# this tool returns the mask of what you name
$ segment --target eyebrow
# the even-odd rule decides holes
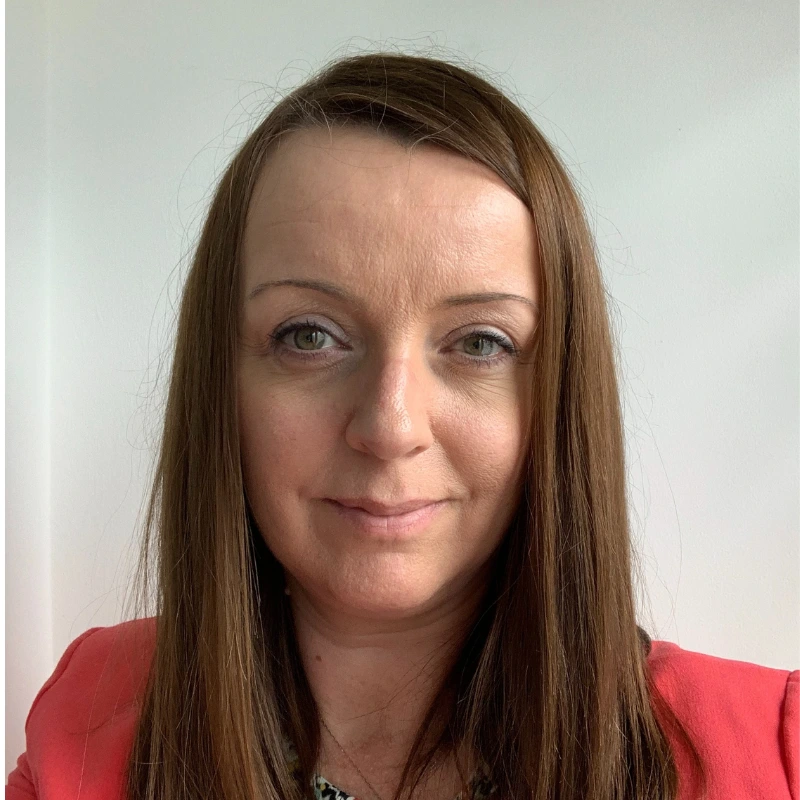
[[[341,287],[326,281],[305,279],[283,279],[259,283],[248,292],[247,299],[251,300],[266,289],[270,287],[287,285],[316,290],[355,304],[359,302],[357,297]],[[477,292],[448,297],[441,302],[438,307],[450,307],[463,305],[488,303],[500,300],[512,300],[521,302],[539,311],[538,305],[527,297],[511,293],[499,292]]]

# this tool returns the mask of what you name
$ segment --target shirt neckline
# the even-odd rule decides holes
[[[452,800],[483,800],[496,792],[496,788],[490,779],[488,767],[485,762],[481,762],[467,781],[467,796],[462,789]],[[311,783],[317,797],[326,800],[360,800],[357,797],[338,787],[320,774],[316,773],[312,776]],[[298,772],[299,765],[299,758],[292,742],[288,739],[283,739],[290,771],[294,774]]]

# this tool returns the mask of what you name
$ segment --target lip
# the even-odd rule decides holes
[[[446,503],[446,501],[439,501],[429,502],[425,505],[412,510],[397,514],[375,514],[358,507],[348,507],[335,500],[325,500],[339,516],[364,532],[374,535],[384,535],[413,534],[425,528]]]
[[[331,500],[343,506],[351,508],[359,508],[364,510],[375,516],[390,516],[401,515],[424,507],[440,501],[432,498],[421,498],[391,505],[372,500],[366,497],[357,497],[355,498],[328,498]]]

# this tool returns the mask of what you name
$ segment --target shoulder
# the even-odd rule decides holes
[[[117,625],[89,629],[71,642],[61,657],[53,673],[36,696],[26,723],[26,730],[44,715],[52,722],[66,713],[70,722],[92,727],[106,724],[138,699],[146,683],[155,640],[155,617],[121,623]]]
[[[800,800],[800,670],[779,669],[687,650],[671,642],[654,641],[647,662],[651,678],[656,688],[683,725],[697,748],[708,775],[709,797],[740,797]],[[667,733],[673,743],[679,774],[688,771],[688,755],[667,727]]]
[[[87,630],[70,643],[59,660],[52,674],[35,697],[25,724],[26,750],[8,779],[8,797],[52,797],[113,798],[120,795],[126,762],[133,739],[155,645],[156,619],[152,617]]]

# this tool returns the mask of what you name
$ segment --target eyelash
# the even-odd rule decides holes
[[[334,339],[338,338],[324,327],[310,320],[293,322],[277,329],[273,334],[269,335],[270,342],[269,349],[274,350],[284,349],[291,357],[307,361],[328,358],[324,355],[315,355],[323,351],[298,351],[287,346],[280,340],[296,330],[307,328],[318,330]],[[481,368],[491,368],[496,366],[510,358],[516,358],[518,354],[517,349],[509,339],[491,331],[485,330],[475,330],[467,334],[464,338],[477,336],[495,343],[501,346],[506,353],[489,357],[472,357],[462,354],[465,361]]]

